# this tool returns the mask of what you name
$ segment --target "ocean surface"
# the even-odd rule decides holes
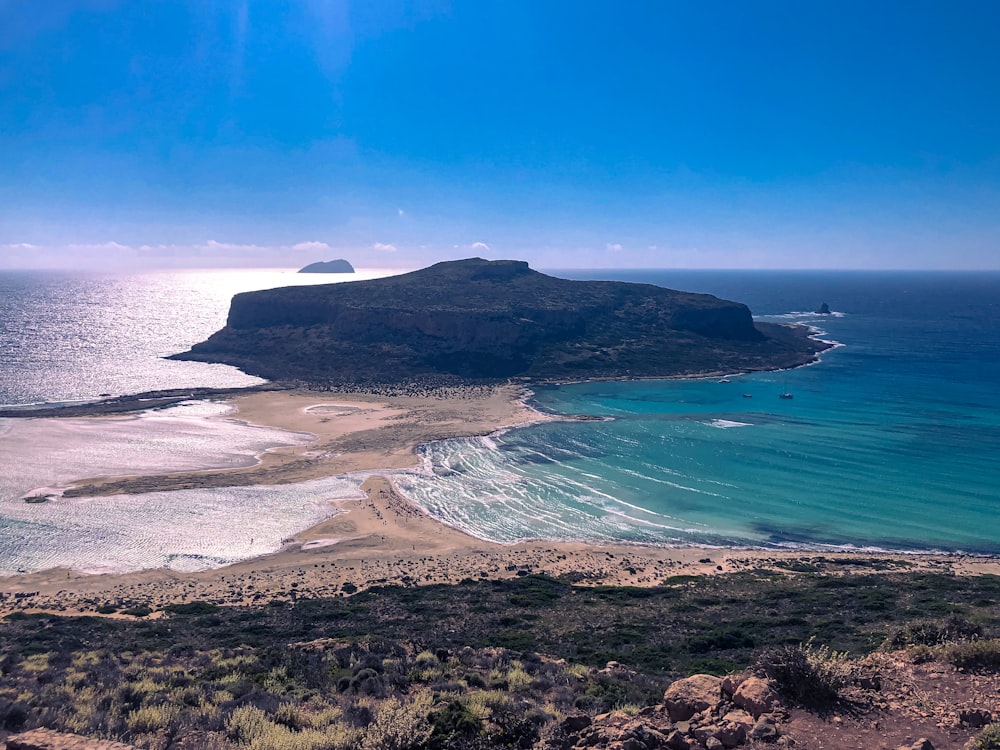
[[[104,419],[0,419],[0,575],[64,566],[97,573],[159,567],[193,570],[222,565],[278,549],[285,538],[333,514],[335,500],[360,496],[359,480],[343,478],[280,488],[264,487],[158,493],[26,503],[21,498],[83,478],[224,468],[254,464],[261,453],[279,446],[309,444],[313,436],[245,424],[230,417],[232,410],[220,404],[205,401],[184,403],[164,410]],[[361,271],[351,275],[307,274],[265,269],[99,274],[93,273],[0,271],[0,404],[30,407],[34,404],[90,401],[104,394],[116,395],[171,388],[248,386],[264,382],[229,366],[165,360],[163,356],[185,350],[224,325],[233,293],[283,286],[343,282],[389,275],[390,271]]]
[[[164,356],[184,351],[225,325],[230,300],[235,293],[279,287],[353,281],[389,275],[392,271],[359,271],[354,274],[298,274],[289,270],[255,269],[109,273],[34,271],[0,271],[0,405],[96,400],[101,394],[122,395],[161,389],[197,387],[244,387],[264,382],[230,366],[166,360]]]
[[[622,540],[658,544],[747,544],[789,547],[1000,552],[1000,273],[690,272],[563,272],[573,278],[612,278],[709,293],[747,303],[761,320],[812,325],[823,339],[839,342],[818,364],[789,371],[697,380],[590,383],[536,389],[536,406],[556,414],[604,417],[609,421],[553,422],[485,438],[445,441],[423,447],[424,472],[397,477],[401,489],[433,514],[480,537],[509,541],[536,536],[559,539]],[[834,314],[812,314],[824,301]]]
[[[556,421],[482,438],[443,441],[423,447],[423,469],[394,475],[401,489],[432,514],[477,536],[504,542],[528,538],[635,541],[640,543],[872,548],[1000,553],[1000,273],[576,271],[556,275],[637,281],[708,293],[747,303],[760,320],[810,324],[823,339],[839,342],[815,365],[790,371],[688,381],[634,381],[537,388],[535,405],[554,414],[602,417],[600,421]],[[96,571],[165,566],[187,570],[219,565],[278,548],[282,539],[334,512],[330,501],[358,495],[359,477],[344,477],[297,485],[23,503],[25,493],[83,477],[243,465],[267,448],[308,442],[309,436],[241,424],[219,404],[191,402],[164,411],[105,420],[0,419],[0,572],[22,572],[60,565]],[[328,283],[332,278],[267,271],[202,271],[111,275],[0,271],[0,404],[62,402],[163,388],[249,385],[260,381],[229,367],[162,360],[222,327],[232,293],[295,283]],[[809,312],[825,301],[835,313],[826,317]]]

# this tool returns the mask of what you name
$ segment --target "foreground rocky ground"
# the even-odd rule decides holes
[[[110,741],[152,750],[375,750],[488,750],[499,748],[654,750],[785,747],[945,750],[1000,748],[1000,611],[1000,579],[911,574],[793,577],[764,573],[697,579],[685,577],[656,588],[582,587],[540,577],[417,588],[388,587],[339,598],[240,608],[196,601],[150,613],[101,618],[15,613],[0,624],[0,727],[12,750],[121,750]]]

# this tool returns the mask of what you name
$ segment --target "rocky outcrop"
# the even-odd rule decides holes
[[[416,272],[376,280],[270,290],[235,295],[225,328],[176,358],[227,363],[268,379],[340,384],[424,380],[492,380],[516,377],[533,380],[668,376],[787,367],[809,361],[826,346],[784,326],[755,325],[747,306],[702,294],[685,293],[651,285],[601,281],[572,281],[539,274],[523,262],[471,260],[442,263]]]
[[[315,262],[308,265],[300,269],[297,273],[354,273],[355,269],[346,259],[337,259],[336,260]]]
[[[770,689],[766,681],[744,674],[735,677],[738,686],[727,692],[726,687],[733,687],[732,677],[727,684],[719,678],[708,675],[695,675],[675,682],[666,689],[663,704],[643,708],[635,714],[616,711],[596,716],[592,720],[585,716],[572,715],[566,717],[546,743],[545,747],[581,750],[585,748],[607,748],[615,750],[718,750],[774,743],[780,746],[785,741],[779,724],[788,714],[775,699],[769,712],[755,717],[732,700],[743,685],[747,694],[761,695],[764,688]]]
[[[133,746],[106,740],[95,740],[73,734],[61,733],[46,729],[36,729],[8,737],[6,746],[7,750],[134,750]]]
[[[752,676],[741,682],[732,695],[733,703],[751,714],[755,720],[763,714],[773,711],[779,703],[779,697],[766,680]]]
[[[664,695],[664,703],[672,721],[680,721],[689,719],[694,715],[716,705],[721,700],[721,679],[710,675],[698,674],[675,682],[668,687]]]

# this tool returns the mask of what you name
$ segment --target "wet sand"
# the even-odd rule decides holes
[[[125,607],[143,605],[156,609],[170,603],[198,601],[242,605],[299,598],[337,596],[375,586],[456,583],[466,579],[504,579],[534,573],[560,577],[585,586],[603,584],[648,586],[673,583],[678,575],[713,575],[752,569],[783,570],[790,574],[928,570],[960,575],[1000,574],[1000,560],[957,555],[933,556],[824,553],[789,551],[656,547],[529,542],[505,546],[481,540],[433,520],[396,491],[387,478],[374,474],[363,483],[364,499],[337,501],[338,514],[294,536],[281,551],[217,569],[188,574],[161,569],[116,575],[87,575],[60,568],[0,579],[0,615],[13,610],[91,613],[103,606]],[[142,492],[158,489],[295,482],[347,472],[405,468],[416,464],[415,446],[431,440],[488,433],[500,428],[549,418],[524,405],[521,390],[512,386],[406,396],[298,391],[257,392],[236,398],[237,417],[252,423],[314,433],[318,439],[310,445],[269,451],[257,467],[161,476],[87,480],[79,494]]]

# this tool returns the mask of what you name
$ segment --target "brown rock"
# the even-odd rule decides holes
[[[715,735],[726,748],[733,748],[737,747],[745,742],[747,737],[747,725],[742,723],[730,722],[724,721],[720,723],[719,728]]]
[[[725,746],[718,738],[714,737],[709,737],[704,743],[706,750],[724,750]]]
[[[715,737],[716,734],[721,728],[715,724],[705,724],[694,729],[692,733],[694,736],[700,743],[705,744],[709,738]]]
[[[568,734],[576,733],[591,725],[592,721],[586,714],[572,714],[565,717],[559,726]]]
[[[626,737],[633,738],[642,744],[643,748],[647,750],[654,748],[661,748],[665,746],[666,736],[656,729],[644,724],[638,724],[630,727],[626,733]]]
[[[675,682],[668,687],[664,694],[664,702],[671,720],[675,722],[689,719],[696,714],[717,704],[721,696],[721,682],[720,678],[704,674],[698,674]]]
[[[749,736],[753,739],[765,742],[772,742],[778,739],[779,732],[775,720],[769,716],[761,716],[750,731]]]
[[[779,701],[778,695],[770,686],[766,680],[756,677],[749,677],[740,684],[733,694],[733,701],[737,706],[746,710],[756,719],[765,713],[772,711],[777,705]]]
[[[993,721],[993,716],[989,711],[979,708],[965,709],[960,712],[960,721],[965,724],[973,728],[979,728],[985,726]]]
[[[56,732],[44,728],[32,730],[12,736],[7,739],[7,750],[134,750],[133,746],[105,740],[94,740],[79,735]]]
[[[754,726],[754,718],[747,712],[741,709],[733,709],[735,710],[728,711],[722,718],[724,722],[727,722],[744,725],[745,729],[748,731]]]
[[[665,742],[665,746],[671,750],[690,750],[690,744],[680,731],[674,730],[667,735]]]
[[[733,675],[728,675],[722,679],[721,688],[723,693],[728,696],[731,697],[742,682],[747,678],[747,674],[737,674]]]

